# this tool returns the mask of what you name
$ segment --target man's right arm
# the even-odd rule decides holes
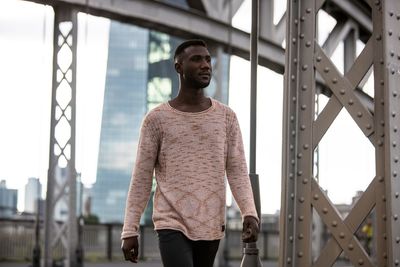
[[[158,145],[158,141],[156,137],[155,129],[151,124],[148,117],[146,117],[143,122],[141,129],[137,153],[136,161],[132,175],[131,181],[126,202],[125,215],[123,229],[121,236],[122,239],[139,235],[139,224],[140,218],[149,200],[152,186],[152,181],[155,163],[157,158]]]

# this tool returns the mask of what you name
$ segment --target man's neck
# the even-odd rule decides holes
[[[207,109],[211,106],[211,102],[209,98],[204,95],[204,90],[202,89],[190,89],[188,88],[184,89],[180,88],[179,92],[176,98],[172,99],[169,103],[172,107],[181,111],[188,112],[199,112]]]

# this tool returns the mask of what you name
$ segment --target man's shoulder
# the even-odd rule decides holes
[[[233,109],[226,104],[223,103],[217,100],[213,99],[214,103],[215,103],[216,107],[224,111],[225,114],[226,112],[226,115],[230,116],[235,115],[235,113]]]
[[[148,123],[153,123],[160,120],[165,112],[166,108],[165,109],[166,103],[162,103],[150,110],[145,116],[144,120]]]

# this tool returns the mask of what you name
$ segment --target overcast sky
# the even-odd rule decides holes
[[[0,5],[0,123],[0,179],[5,179],[9,188],[19,189],[19,209],[23,210],[24,188],[28,177],[39,177],[45,187],[47,178],[49,147],[52,54],[51,50],[53,18],[52,8],[18,0],[1,0]],[[80,14],[78,57],[77,95],[77,169],[81,173],[83,181],[88,187],[95,182],[107,53],[109,20]],[[374,177],[374,149],[345,110],[342,111],[320,144],[320,183],[335,203],[349,203],[357,190],[363,190]],[[263,213],[275,213],[280,207],[281,178],[282,116],[283,76],[260,66],[258,76],[258,102],[257,155],[257,172],[260,176],[260,182]],[[249,145],[250,63],[238,57],[232,57],[231,64],[229,104],[237,113],[242,130],[247,155]],[[250,31],[251,0],[246,0],[232,22],[236,27]],[[319,16],[324,26],[319,35],[320,43],[325,39],[329,30],[333,28],[335,21],[324,16]],[[343,55],[341,46],[333,57],[340,67]],[[277,1],[276,12],[282,15],[284,8],[281,1]],[[325,104],[327,99],[321,99],[321,105]]]

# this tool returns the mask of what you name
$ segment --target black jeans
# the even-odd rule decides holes
[[[219,240],[205,241],[194,241],[187,238],[184,234],[179,231],[171,230],[157,230],[159,241],[159,247],[162,260],[164,267],[212,267],[219,245]]]

